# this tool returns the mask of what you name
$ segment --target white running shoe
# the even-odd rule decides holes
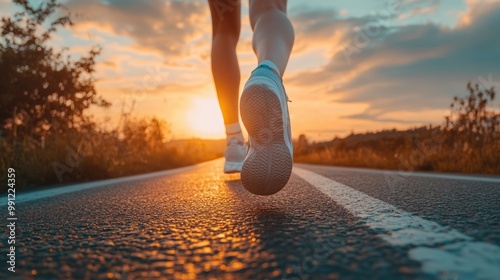
[[[293,153],[288,105],[288,99],[280,77],[276,71],[264,64],[260,64],[252,73],[244,88],[241,98],[240,105],[242,120],[249,134],[249,142],[250,148],[242,168],[241,180],[244,187],[253,194],[264,195],[271,195],[282,189],[287,183],[291,175],[293,162]]]
[[[245,143],[241,141],[236,137],[229,137],[226,142],[227,144],[225,154],[224,173],[236,173],[241,172],[243,163],[247,152],[247,147]]]

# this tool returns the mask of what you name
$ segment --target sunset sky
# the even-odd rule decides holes
[[[316,140],[326,140],[336,136],[346,136],[352,131],[359,132],[396,128],[401,129],[427,124],[440,124],[454,95],[466,95],[465,86],[469,81],[500,87],[500,1],[404,0],[362,0],[358,1],[338,0],[289,0],[288,10],[296,35],[295,45],[284,80],[292,103],[289,103],[294,138],[303,133]],[[68,0],[67,5],[75,16],[75,25],[70,29],[60,31],[51,43],[57,46],[68,46],[76,55],[84,52],[97,43],[103,50],[98,62],[96,75],[98,92],[114,104],[109,110],[98,109],[93,111],[99,118],[110,117],[112,126],[123,107],[129,108],[135,99],[133,113],[137,116],[155,115],[169,122],[175,138],[199,137],[204,138],[224,138],[222,118],[218,108],[210,68],[211,21],[207,1]],[[251,31],[248,18],[248,1],[242,1],[242,31],[238,48],[243,84],[257,63],[251,47]],[[12,14],[15,8],[9,1],[0,0],[0,15]]]

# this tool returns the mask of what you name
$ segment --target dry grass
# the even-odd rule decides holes
[[[117,177],[156,171],[188,165],[222,157],[224,146],[217,141],[185,140],[181,146],[165,140],[170,136],[166,123],[155,118],[128,120],[120,130],[104,131],[95,128],[87,129],[83,131],[75,131],[61,135],[47,138],[42,142],[27,136],[22,139],[0,138],[0,169],[5,171],[9,167],[15,168],[17,189],[32,188],[47,185],[55,185]],[[6,181],[6,174],[2,172],[0,180]]]
[[[294,144],[296,162],[355,167],[363,167],[383,169],[471,173],[482,174],[500,174],[500,115],[498,111],[487,107],[495,98],[494,88],[482,90],[478,85],[472,85],[468,83],[467,88],[469,94],[464,98],[455,97],[450,107],[451,111],[450,115],[445,117],[445,125],[437,127],[424,127],[403,131],[384,131],[373,133],[351,135],[343,139],[335,139],[330,142],[316,143],[309,144],[305,136],[301,136]]]
[[[396,141],[392,139],[382,138],[378,141],[383,144],[383,149],[378,145],[374,145],[373,141],[360,142],[354,145],[344,144],[349,142],[349,138],[336,142],[309,144],[310,148],[308,152],[296,155],[295,160],[297,162],[352,167],[360,167],[409,171],[428,171],[485,174],[500,174],[500,140],[490,142],[487,146],[476,148],[467,147],[462,145],[455,145],[449,146],[445,143],[440,143],[432,141],[429,130],[418,138],[414,137],[399,136]],[[448,136],[447,132],[443,132],[442,136]]]

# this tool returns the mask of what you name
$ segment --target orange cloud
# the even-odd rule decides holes
[[[104,33],[132,38],[136,48],[163,54],[170,59],[176,59],[180,56],[190,55],[190,41],[204,34],[209,30],[206,21],[209,14],[207,4],[203,1],[105,1],[91,0],[87,1],[70,0],[67,4],[71,11],[79,15],[76,22],[76,30],[80,31],[92,28]]]

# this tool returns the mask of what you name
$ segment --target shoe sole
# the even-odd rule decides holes
[[[292,171],[293,161],[284,137],[283,114],[279,99],[277,95],[265,86],[258,84],[246,86],[243,92],[241,98],[240,106],[242,121],[249,135],[250,149],[242,168],[241,180],[244,187],[253,194],[262,195],[271,195],[281,190],[287,183],[290,177]]]
[[[224,173],[229,174],[236,173],[240,173],[242,169],[243,162],[225,162],[224,167]]]

